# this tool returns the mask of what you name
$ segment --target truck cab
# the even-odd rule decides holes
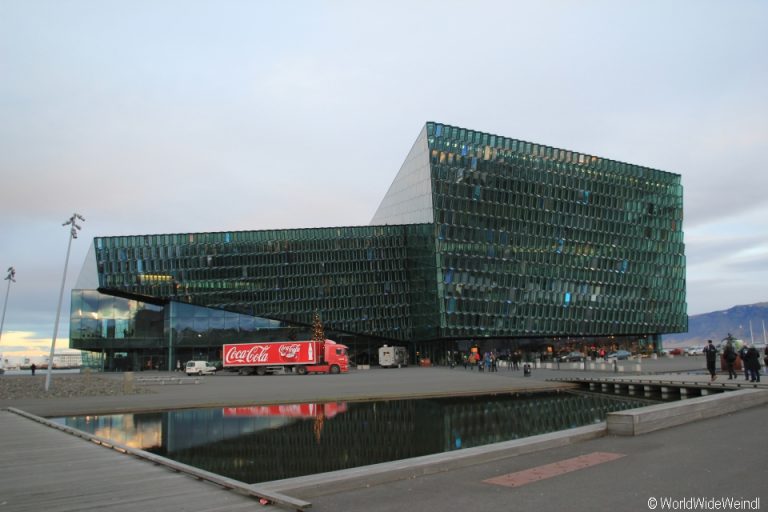
[[[329,373],[334,374],[343,373],[347,373],[349,369],[347,347],[330,340],[326,340],[323,342],[313,342],[318,344],[318,351],[323,355],[315,364],[303,365],[294,366],[296,373],[302,375],[309,373]]]

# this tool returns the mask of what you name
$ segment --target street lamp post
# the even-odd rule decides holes
[[[8,267],[8,275],[4,279],[8,281],[8,283],[4,305],[3,310],[2,319],[0,322],[0,342],[2,337],[4,322],[6,311],[9,294],[11,282],[15,282],[15,271],[14,267]]]
[[[76,223],[78,219],[81,221],[85,221],[84,217],[74,212],[71,218],[66,222],[62,224],[64,226],[71,225],[70,234],[66,256],[64,269],[60,292],[58,302],[56,317],[47,368],[45,384],[45,392],[49,391],[51,379],[54,355],[55,344],[58,331],[61,307],[66,279],[67,270],[72,240],[77,238],[77,231],[82,228]]]

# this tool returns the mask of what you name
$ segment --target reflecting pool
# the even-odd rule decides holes
[[[254,483],[319,473],[455,450],[577,427],[604,421],[607,413],[648,405],[648,400],[573,392],[546,393],[495,395],[405,400],[287,404],[212,408],[158,412],[57,418],[53,421],[112,440],[117,443],[144,450],[215,473],[249,483]]]

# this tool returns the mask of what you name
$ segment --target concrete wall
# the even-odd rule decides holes
[[[730,413],[762,404],[768,403],[768,390],[758,389],[746,389],[668,403],[659,404],[631,410],[609,413],[607,417],[607,429],[609,434],[622,435],[637,435],[694,421]]]

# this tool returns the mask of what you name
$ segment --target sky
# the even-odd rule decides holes
[[[76,212],[86,219],[72,244],[56,348],[68,347],[69,296],[94,236],[367,225],[425,122],[434,121],[673,172],[683,176],[688,314],[693,315],[768,300],[768,16],[768,2],[760,0],[536,1],[441,1],[75,0],[0,0],[0,271],[14,266],[17,282],[1,281],[5,315],[0,350],[4,355],[49,353],[69,240],[69,228],[61,225]]]

